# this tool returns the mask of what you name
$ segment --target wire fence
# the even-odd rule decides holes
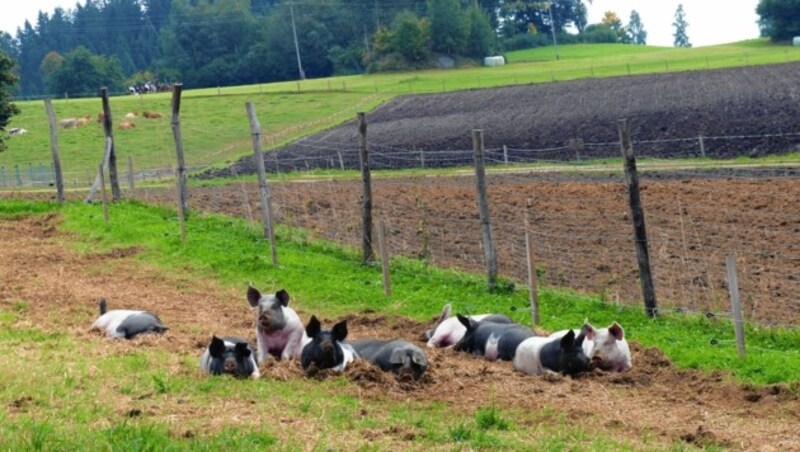
[[[660,311],[692,312],[712,316],[731,316],[725,265],[725,256],[735,256],[746,319],[763,325],[796,326],[800,321],[800,167],[791,164],[725,167],[717,163],[706,168],[707,160],[686,161],[699,154],[700,138],[689,137],[684,140],[633,143],[642,171],[642,193],[655,286]],[[487,149],[489,206],[500,275],[520,287],[525,287],[527,275],[525,239],[526,225],[533,239],[539,284],[551,287],[564,287],[590,294],[622,308],[641,309],[641,293],[633,235],[621,164],[601,161],[597,149],[610,153],[618,143],[587,143],[583,148],[525,149]],[[433,265],[481,273],[485,271],[471,150],[431,152],[386,147],[371,150],[370,159],[373,169],[408,167],[463,167],[458,171],[373,179],[373,216],[386,220],[389,253],[425,260]],[[270,181],[270,190],[275,219],[281,226],[302,228],[314,236],[356,248],[361,245],[361,180],[325,176],[315,179]],[[255,221],[261,217],[258,188],[254,178],[240,178],[234,183],[190,188],[189,204],[192,209],[236,216]],[[133,169],[125,195],[150,203],[175,205],[174,168]],[[51,165],[44,162],[0,169],[0,190],[10,197],[32,190],[50,194],[54,179]],[[307,168],[356,169],[359,165],[351,144],[308,142],[328,150],[328,157],[309,161]],[[94,172],[65,174],[69,199],[80,199],[94,179]],[[714,156],[714,141],[772,139],[775,133],[762,136],[704,137],[706,156]],[[269,172],[307,167],[269,154],[264,159]],[[647,150],[649,145],[676,146],[673,160],[662,160],[663,153]],[[800,141],[799,133],[780,133],[780,139]],[[194,166],[188,171],[202,174],[208,166]],[[120,157],[120,175],[127,174],[125,160]],[[680,148],[682,143],[692,143],[692,148]],[[241,176],[233,166],[232,175]]]

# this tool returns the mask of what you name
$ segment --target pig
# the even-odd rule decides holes
[[[466,329],[457,317],[450,317],[451,308],[450,304],[446,304],[438,319],[435,327],[427,331],[423,336],[429,348],[443,348],[452,347],[464,336]],[[506,324],[510,324],[514,322],[506,316],[499,314],[481,314],[468,317],[476,321],[483,321]]]
[[[410,377],[417,381],[427,369],[427,358],[423,350],[407,341],[399,339],[386,341],[369,339],[355,340],[351,344],[359,357],[379,367],[384,371],[391,371],[399,378]]]
[[[559,373],[573,376],[591,369],[590,361],[584,352],[582,347],[586,335],[582,332],[576,337],[574,330],[569,330],[561,338],[541,337],[530,337],[519,344],[512,362],[515,369],[527,374],[538,375],[549,373]]]
[[[478,356],[483,356],[489,360],[513,360],[518,346],[523,341],[533,336],[533,331],[523,325],[495,323],[487,320],[477,321],[458,314],[457,318],[467,331],[459,342],[454,345],[454,350],[465,351]]]
[[[262,295],[251,283],[247,291],[247,300],[252,308],[258,307],[258,312],[256,324],[257,352],[257,360],[260,365],[271,355],[278,360],[285,360],[299,358],[304,345],[310,342],[302,323],[296,312],[288,306],[290,298],[286,290],[282,289],[274,294]]]
[[[581,330],[585,335],[586,339],[583,343],[583,351],[592,362],[594,367],[607,371],[621,372],[632,368],[632,359],[629,345],[624,336],[624,331],[621,325],[615,321],[608,328],[597,329],[590,324],[587,318]],[[568,330],[551,333],[550,338],[562,337]]]
[[[168,330],[162,323],[157,315],[149,311],[133,310],[107,310],[107,302],[105,299],[101,299],[98,304],[100,315],[90,328],[95,329],[105,330],[108,336],[114,338],[119,338],[132,339],[140,334],[151,333],[160,334]]]
[[[202,371],[212,375],[217,375],[228,374],[238,378],[249,378],[257,379],[260,375],[259,369],[254,357],[255,353],[249,342],[247,340],[237,337],[222,337],[212,336],[211,342],[205,350],[200,359],[200,366]]]
[[[346,319],[334,325],[330,331],[321,329],[321,323],[313,314],[306,328],[306,334],[311,340],[303,347],[300,360],[303,370],[309,373],[319,370],[330,369],[336,372],[343,372],[348,364],[359,357],[351,344],[344,342],[348,333]]]

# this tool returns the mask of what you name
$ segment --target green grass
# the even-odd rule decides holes
[[[360,398],[356,386],[344,377],[323,380],[249,381],[199,377],[191,372],[169,373],[170,364],[195,369],[197,356],[177,356],[162,348],[139,348],[108,356],[98,341],[80,342],[68,332],[46,332],[24,320],[30,306],[25,300],[0,305],[0,343],[6,347],[21,345],[25,355],[12,366],[0,366],[0,404],[10,408],[0,412],[0,434],[7,449],[155,450],[170,449],[231,450],[250,446],[290,448],[389,447],[390,435],[373,443],[364,442],[362,434],[385,431],[390,426],[412,434],[410,448],[488,448],[558,450],[578,448],[628,450],[660,444],[656,438],[641,437],[633,444],[608,432],[591,431],[551,407],[520,412],[495,407],[489,399],[470,414],[452,413],[445,404],[423,400],[400,402]],[[61,208],[49,202],[0,202],[0,219],[56,212],[62,217],[61,228],[72,233],[75,249],[95,252],[138,245],[136,257],[142,264],[239,287],[249,280],[265,287],[286,287],[302,302],[304,310],[330,316],[370,310],[427,321],[447,302],[453,302],[461,312],[497,311],[527,324],[527,293],[513,290],[487,292],[481,276],[438,269],[414,260],[395,258],[392,263],[393,297],[383,297],[379,267],[361,267],[357,252],[311,239],[302,231],[278,227],[280,267],[272,267],[259,225],[222,216],[194,214],[188,220],[188,244],[180,244],[176,212],[133,202],[112,205],[110,226],[103,226],[100,206],[72,202]],[[540,295],[543,328],[554,330],[578,325],[588,315],[597,326],[620,320],[630,338],[647,346],[658,346],[680,367],[730,371],[738,381],[755,384],[786,383],[796,385],[800,378],[800,356],[796,348],[800,332],[747,326],[748,358],[738,360],[729,321],[670,314],[651,321],[638,311],[604,304],[597,298],[578,296],[564,289],[542,288]],[[221,404],[241,410],[243,419],[191,416],[174,425],[160,415],[176,408],[204,410]],[[284,424],[263,420],[293,419],[316,436],[284,442]],[[333,278],[312,277],[308,275],[337,275]],[[247,416],[261,416],[261,423]]]
[[[255,281],[262,285],[288,287],[304,301],[304,306],[331,315],[340,315],[370,309],[425,321],[437,314],[444,303],[453,302],[461,312],[473,313],[489,311],[505,313],[520,321],[529,323],[527,293],[520,290],[486,291],[484,277],[451,270],[441,270],[417,260],[394,258],[392,262],[392,299],[383,296],[381,274],[378,266],[362,267],[357,251],[309,238],[302,230],[277,226],[279,267],[274,269],[259,225],[225,216],[194,214],[187,223],[187,244],[180,243],[177,216],[172,210],[125,202],[111,207],[111,225],[103,227],[100,206],[72,202],[61,209],[64,220],[62,227],[79,235],[86,247],[106,249],[117,247],[141,246],[140,258],[151,264],[166,268],[191,268],[201,277],[211,277],[238,288],[246,281]],[[764,384],[800,381],[800,352],[790,345],[800,340],[800,331],[747,326],[747,341],[750,351],[746,359],[738,359],[729,321],[692,315],[666,314],[655,319],[646,318],[640,310],[607,304],[598,297],[580,296],[562,288],[544,287],[540,295],[542,328],[553,330],[573,327],[589,316],[595,325],[604,325],[618,319],[625,327],[628,335],[644,345],[660,347],[678,366],[708,370],[730,370],[742,381]],[[308,278],[309,274],[336,274],[336,279]],[[41,203],[30,203],[32,212],[42,211]],[[24,203],[17,202],[14,210],[19,211]]]
[[[758,64],[770,64],[800,60],[800,48],[773,45],[764,39],[725,45],[685,49],[603,44],[559,46],[560,60],[554,61],[552,48],[539,48],[508,53],[509,64],[502,67],[471,67],[447,70],[430,70],[417,72],[350,76],[277,83],[184,91],[181,111],[182,133],[187,164],[192,167],[220,167],[252,152],[249,127],[244,102],[253,101],[259,114],[265,150],[352,119],[357,111],[367,111],[396,96],[411,93],[426,93],[578,79],[671,71],[696,70]],[[137,169],[161,169],[168,172],[176,165],[173,137],[169,119],[171,94],[165,93],[143,96],[120,96],[110,100],[116,124],[126,112],[152,110],[160,112],[166,116],[159,120],[136,119],[136,129],[127,131],[115,130],[116,146],[120,171],[126,171],[129,155]],[[85,186],[101,160],[104,145],[102,131],[94,119],[101,109],[99,98],[90,99],[54,100],[54,107],[58,118],[92,115],[92,123],[84,128],[59,132],[59,143],[66,184]],[[10,127],[25,127],[30,133],[9,140],[9,150],[0,154],[0,182],[13,183],[18,165],[22,181],[28,181],[31,172],[38,179],[41,165],[49,169],[51,160],[49,131],[42,101],[19,101],[21,114],[13,118]]]

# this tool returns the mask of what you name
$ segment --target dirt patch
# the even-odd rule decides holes
[[[515,373],[508,362],[490,362],[449,350],[427,350],[430,364],[429,373],[420,381],[399,381],[365,363],[354,364],[345,374],[354,384],[353,395],[380,404],[387,399],[400,403],[416,400],[435,400],[446,404],[450,411],[472,415],[477,408],[492,405],[524,412],[549,408],[585,425],[587,429],[600,429],[636,441],[642,434],[655,435],[655,441],[668,445],[676,441],[702,445],[749,449],[769,446],[784,450],[800,448],[795,429],[800,418],[800,405],[794,391],[782,386],[760,388],[732,383],[726,374],[676,369],[658,349],[644,349],[633,342],[634,369],[623,374],[597,372],[577,377],[538,378]],[[177,355],[167,371],[181,375],[199,375],[196,368],[186,368],[180,356],[199,356],[211,334],[234,334],[253,339],[253,314],[238,291],[220,288],[207,279],[167,275],[110,252],[83,257],[63,247],[56,217],[0,222],[0,261],[15,263],[0,267],[0,308],[11,311],[21,299],[30,304],[20,316],[20,322],[50,331],[61,331],[104,344],[101,352],[110,355],[130,352],[131,348],[143,350],[169,348]],[[108,340],[86,330],[97,314],[96,300],[106,295],[113,306],[155,310],[171,329],[163,336],[145,336],[130,342]],[[231,403],[212,408],[195,407],[177,400],[166,404],[158,395],[147,393],[119,403],[119,417],[179,420],[209,417],[209,428],[214,428],[214,413],[227,410],[248,414],[248,408]],[[347,315],[351,338],[376,337],[398,337],[419,343],[418,336],[427,326],[413,321],[390,319],[376,312]],[[295,362],[271,362],[263,366],[263,378],[281,381],[306,377]],[[365,432],[365,436],[384,437],[403,442],[425,433],[420,430],[388,428]],[[306,422],[302,419],[282,419],[288,438]],[[21,396],[7,408],[22,412],[33,402]],[[263,413],[250,413],[240,419],[249,422],[261,422]],[[309,316],[302,308],[303,300],[294,300],[302,319]],[[194,435],[193,430],[177,429],[176,436]],[[43,239],[43,231],[51,227],[57,232]],[[193,299],[193,309],[185,309],[185,299]]]
[[[800,195],[800,185],[791,170],[762,168],[757,170],[663,171],[646,173],[641,185],[657,299],[660,309],[700,313],[725,322],[730,315],[725,257],[734,254],[746,319],[766,325],[795,325],[800,323],[800,303],[793,294],[800,293],[800,279],[796,271],[800,257],[800,213],[794,208]],[[489,206],[500,274],[519,284],[526,284],[525,221],[531,233],[540,284],[563,287],[592,294],[612,304],[641,308],[641,291],[626,189],[618,172],[573,174],[529,172],[489,175]],[[448,177],[414,177],[373,180],[373,217],[385,219],[390,253],[423,259],[437,266],[483,273],[485,269],[473,175]],[[361,181],[271,182],[270,190],[277,223],[305,228],[311,235],[357,248],[361,247]],[[193,208],[259,220],[260,210],[256,183],[192,189],[189,201]],[[171,205],[175,197],[169,192],[148,192],[145,199]],[[510,306],[503,310],[526,309]]]

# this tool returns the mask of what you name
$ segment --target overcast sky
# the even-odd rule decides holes
[[[598,23],[606,11],[614,11],[624,24],[628,23],[631,11],[635,9],[639,13],[647,35],[647,45],[672,46],[674,29],[672,25],[678,4],[683,4],[688,24],[687,33],[692,46],[712,45],[759,37],[759,31],[756,23],[758,16],[754,12],[759,0],[593,0],[591,5],[585,1],[589,10],[589,23]],[[51,13],[58,6],[67,9],[73,9],[79,0],[24,0],[20,1],[5,0],[0,17],[0,29],[16,36],[16,30],[27,19],[34,25],[39,10]],[[80,0],[83,5],[86,0]]]

